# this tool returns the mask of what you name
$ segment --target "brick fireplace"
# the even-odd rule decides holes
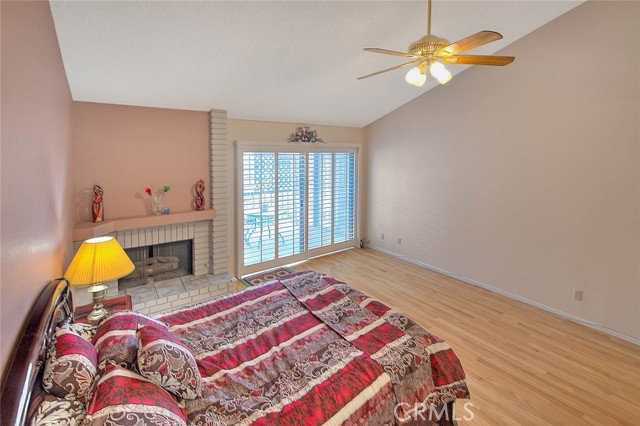
[[[198,276],[212,272],[210,266],[210,262],[212,250],[211,245],[211,221],[200,221],[167,225],[148,228],[143,228],[118,231],[113,235],[125,250],[144,247],[165,245],[169,243],[185,241],[191,241],[192,252],[191,254],[192,264],[189,269],[193,271],[193,275]]]
[[[205,296],[214,296],[233,291],[235,285],[232,278],[227,274],[212,275],[214,271],[212,266],[214,240],[212,237],[213,221],[215,217],[215,210],[178,213],[160,216],[147,216],[106,221],[100,224],[88,224],[83,228],[77,227],[74,235],[76,251],[84,239],[100,235],[108,235],[116,238],[125,251],[145,247],[161,247],[170,243],[188,242],[191,249],[190,277],[184,277],[183,281],[193,284],[198,284],[196,289],[189,285],[184,286],[184,294],[171,294],[171,300],[167,297],[158,297],[163,293],[159,291],[154,295],[141,301],[140,294],[133,294],[134,309],[150,313],[159,312],[160,307],[167,309],[203,300]],[[119,287],[118,282],[106,283],[109,288],[107,297],[113,297],[124,294],[131,294],[131,289]],[[89,304],[84,288],[74,292],[75,305]],[[148,281],[141,284],[141,290],[152,284]]]
[[[189,240],[192,248],[191,261],[191,275],[178,278],[183,284],[184,293],[167,295],[167,288],[156,288],[156,297],[142,302],[132,294],[134,309],[149,313],[156,313],[230,292],[235,290],[235,280],[229,273],[228,234],[228,201],[227,186],[228,162],[227,121],[226,110],[211,110],[209,114],[209,181],[207,185],[209,191],[208,208],[203,211],[186,211],[157,216],[143,216],[108,219],[100,223],[81,221],[76,223],[73,233],[74,247],[76,251],[84,240],[99,236],[114,236],[125,250],[148,246],[160,246],[165,244]],[[86,288],[77,288],[73,292],[75,306],[88,303]],[[131,294],[128,289],[118,289],[118,282],[106,283],[109,288],[107,297],[113,297],[119,294]],[[86,194],[82,193],[78,203],[84,202]]]
[[[135,270],[126,277],[119,280],[118,285],[119,290],[130,288],[147,284],[181,277],[193,274],[193,263],[192,259],[193,251],[193,239],[187,239],[185,240],[177,241],[153,245],[147,245],[140,247],[124,249],[127,254],[135,266]]]

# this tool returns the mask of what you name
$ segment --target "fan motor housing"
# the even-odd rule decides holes
[[[414,42],[409,46],[408,51],[411,54],[423,56],[434,56],[433,53],[438,50],[442,49],[450,44],[448,40],[439,37],[434,35],[427,35]]]

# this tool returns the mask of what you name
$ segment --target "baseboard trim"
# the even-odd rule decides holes
[[[640,339],[628,335],[609,328],[605,326],[579,317],[549,306],[540,303],[501,289],[466,277],[460,276],[456,274],[414,259],[369,244],[370,248],[393,257],[413,264],[457,280],[504,296],[509,298],[554,314],[574,322],[640,346]]]

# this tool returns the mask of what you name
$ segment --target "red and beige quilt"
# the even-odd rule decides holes
[[[389,425],[430,424],[426,419],[430,410],[458,398],[469,398],[464,372],[456,355],[442,339],[427,332],[410,319],[343,283],[320,273],[310,271],[298,273],[216,300],[169,313],[159,319],[192,350],[203,378],[202,397],[186,402],[189,423],[196,425]]]

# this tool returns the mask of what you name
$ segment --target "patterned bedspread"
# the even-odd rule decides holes
[[[185,403],[189,421],[195,425],[386,425],[431,424],[426,418],[431,407],[441,407],[444,403],[469,396],[463,369],[450,347],[440,338],[430,334],[406,317],[375,300],[328,276],[310,271],[298,273],[216,300],[167,314],[159,319],[170,325],[170,329],[190,347],[197,359],[204,382],[202,397]]]

